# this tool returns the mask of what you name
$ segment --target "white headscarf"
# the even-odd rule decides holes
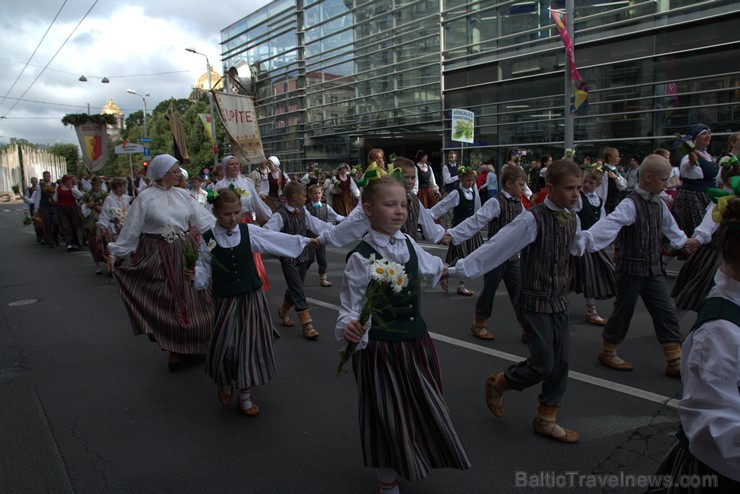
[[[280,161],[277,157],[273,155],[268,158],[268,160],[274,164],[277,168],[280,168]]]
[[[223,168],[224,172],[225,171],[228,163],[232,158],[236,158],[235,157],[234,155],[226,155],[222,160],[221,164]]]
[[[160,154],[153,158],[147,167],[147,177],[154,181],[162,179],[167,172],[176,164],[179,163],[176,158],[168,154]]]
[[[183,177],[187,180],[189,179],[189,175],[187,171],[183,168],[181,168],[181,173]]]

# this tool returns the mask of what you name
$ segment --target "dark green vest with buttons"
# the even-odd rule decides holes
[[[261,288],[262,284],[254,263],[247,223],[239,225],[241,240],[238,245],[232,248],[224,248],[218,245],[210,253],[218,262],[212,264],[212,298],[222,298],[238,296],[257,289]],[[207,243],[214,238],[211,230],[203,234],[203,239]]]
[[[395,293],[389,286],[385,294],[387,302],[385,306],[372,315],[372,326],[369,333],[369,340],[394,341],[400,341],[420,338],[426,332],[427,327],[420,313],[420,281],[418,271],[418,259],[411,240],[405,239],[410,257],[404,268],[409,280],[408,285],[401,293]],[[381,255],[366,242],[362,240],[347,256],[347,260],[355,251],[367,259],[374,253],[377,260],[382,259]]]
[[[457,206],[454,207],[453,212],[453,217],[451,223],[453,228],[464,221],[469,217],[474,215],[475,211],[475,191],[473,191],[473,199],[467,199],[462,189],[462,188],[458,187],[459,202]]]

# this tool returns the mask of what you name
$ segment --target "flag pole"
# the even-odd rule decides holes
[[[574,90],[572,78],[571,67],[566,56],[564,72],[564,148],[569,149],[574,149],[574,111],[572,111],[571,96]],[[568,35],[574,44],[575,40],[574,35],[574,0],[565,0],[565,14],[566,28]]]

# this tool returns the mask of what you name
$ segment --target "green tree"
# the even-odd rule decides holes
[[[76,144],[66,143],[57,143],[50,146],[47,150],[50,154],[60,156],[65,158],[67,166],[67,173],[79,176],[87,170],[81,160],[79,148]]]

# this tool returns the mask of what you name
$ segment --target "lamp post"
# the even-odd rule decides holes
[[[134,95],[141,96],[143,101],[143,115],[144,137],[148,137],[147,130],[147,114],[146,97],[150,97],[150,93],[144,93],[144,95],[139,94],[135,90],[131,89],[127,89],[127,93]]]
[[[214,152],[214,169],[218,164],[217,148],[216,144],[217,140],[215,123],[214,106],[212,89],[213,90],[211,74],[211,67],[208,56],[195,50],[195,49],[191,47],[189,48],[185,48],[188,52],[201,55],[206,58],[209,90],[208,94],[209,102],[211,125],[211,130],[214,146],[213,150]]]

